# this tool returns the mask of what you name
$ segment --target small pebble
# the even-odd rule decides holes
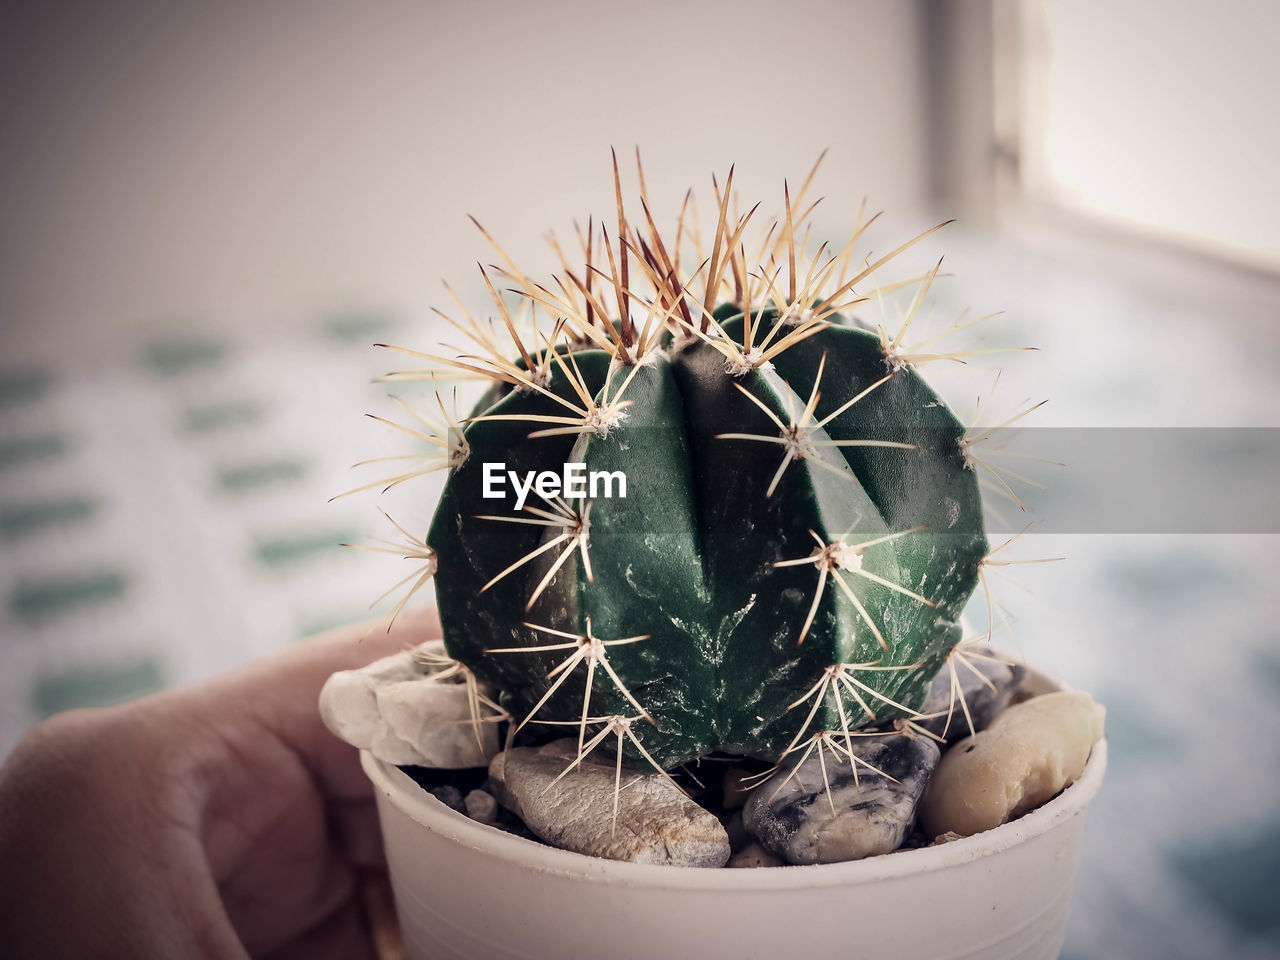
[[[785,866],[784,862],[760,845],[756,843],[752,843],[731,857],[727,864],[728,868],[751,868]]]
[[[434,787],[429,792],[448,807],[460,813],[466,813],[466,809],[461,791],[456,787],[449,785]]]
[[[483,790],[476,789],[469,792],[464,799],[465,811],[470,818],[484,823],[493,824],[497,822],[497,801],[491,794]]]
[[[554,783],[577,756],[576,739],[562,739],[537,748],[515,747],[501,753],[490,763],[490,789],[501,804],[516,814],[544,842],[575,852],[617,860],[696,867],[723,867],[731,854],[728,836],[717,817],[692,801],[665,777],[624,771],[615,828],[614,821],[615,767],[586,760]]]
[[[825,774],[816,753],[794,770],[782,769],[759,787],[743,809],[746,826],[764,847],[791,864],[829,863],[856,859],[896,851],[910,832],[919,800],[940,757],[937,745],[931,738],[890,735],[854,738],[851,750],[871,767],[859,763],[856,778],[851,763],[827,756]]]
[[[1007,708],[984,730],[953,745],[942,759],[921,805],[922,827],[935,838],[948,833],[966,836],[994,828],[1049,800],[1081,776],[1092,748],[1103,735],[1105,710],[1085,692],[1061,691],[1039,696]]]
[[[478,731],[472,720],[466,685],[452,680],[434,681],[433,672],[411,649],[380,659],[360,669],[335,672],[326,682],[319,697],[320,713],[327,727],[340,738],[388,763],[452,769],[483,767],[498,748],[497,723],[481,723]],[[419,651],[443,654],[443,645],[439,640],[420,645]]]

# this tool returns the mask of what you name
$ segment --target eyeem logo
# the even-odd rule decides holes
[[[516,495],[515,509],[522,509],[531,490],[544,499],[560,496],[566,499],[603,498],[626,498],[627,480],[624,471],[587,471],[585,463],[571,462],[564,463],[562,474],[551,471],[527,471],[523,479],[514,471],[507,471],[505,462],[484,462],[483,467],[483,482],[482,497],[488,499],[502,499],[506,497],[505,487],[508,481]]]

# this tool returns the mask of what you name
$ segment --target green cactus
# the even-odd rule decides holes
[[[822,735],[912,714],[961,635],[958,622],[987,552],[978,482],[964,449],[964,427],[925,382],[899,342],[843,316],[869,275],[908,244],[845,280],[854,240],[841,254],[806,258],[800,241],[804,189],[762,247],[761,264],[748,264],[743,236],[750,218],[728,215],[732,173],[720,197],[715,243],[697,271],[681,280],[680,228],[670,253],[644,205],[646,231],[627,225],[619,196],[618,244],[604,234],[607,268],[591,265],[595,229],[587,228],[582,272],[566,264],[553,289],[533,282],[503,256],[502,275],[528,303],[556,319],[555,329],[528,347],[502,296],[489,284],[495,305],[521,356],[505,361],[493,326],[463,325],[486,356],[426,357],[439,367],[488,375],[496,384],[445,442],[448,479],[425,542],[435,559],[436,595],[448,653],[497,690],[514,720],[573,725],[585,752],[613,730],[631,761],[667,770],[716,750],[777,761]],[[626,496],[567,499],[530,492],[522,510],[509,483],[502,500],[483,497],[486,462],[521,475],[582,463],[586,473],[625,473]],[[937,271],[920,279],[909,322]]]

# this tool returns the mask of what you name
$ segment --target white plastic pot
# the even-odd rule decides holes
[[[837,864],[753,869],[699,869],[627,863],[589,857],[522,839],[468,819],[437,800],[396,768],[363,753],[363,767],[374,783],[393,890],[408,957],[412,960],[574,960],[807,957],[870,960],[951,960],[955,958],[1054,960],[1061,949],[1087,807],[1104,779],[1106,740],[1096,743],[1082,778],[1049,803],[998,829],[937,846]],[[1034,670],[1026,683],[1040,693],[1057,687]]]

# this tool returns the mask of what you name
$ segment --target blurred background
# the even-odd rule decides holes
[[[863,199],[885,213],[867,240],[883,252],[946,216],[959,220],[905,257],[893,280],[947,258],[929,307],[940,316],[1001,310],[987,342],[1041,348],[929,374],[966,417],[1003,367],[996,410],[1046,398],[1035,428],[1128,428],[1122,446],[1192,427],[1249,437],[1214,456],[1221,477],[1251,482],[1255,496],[1235,518],[1153,522],[1048,522],[1013,547],[1022,558],[1067,557],[1021,568],[1005,602],[1026,655],[1107,704],[1112,770],[1094,807],[1064,957],[1270,958],[1280,951],[1280,746],[1280,628],[1274,604],[1280,555],[1274,428],[1280,427],[1280,127],[1277,122],[1279,7],[1264,0],[918,0],[914,2],[418,4],[51,2],[7,6],[0,58],[0,757],[42,716],[197,680],[326,628],[368,616],[368,603],[405,572],[402,560],[337,548],[389,533],[370,497],[328,498],[373,478],[349,465],[404,446],[362,413],[393,413],[381,375],[398,364],[375,341],[434,348],[447,276],[465,302],[484,309],[475,261],[493,257],[465,217],[474,213],[532,275],[556,268],[544,233],[613,209],[608,147],[643,150],[655,216],[672,224],[689,184],[710,204],[710,175],[736,163],[739,195],[780,208],[782,178],[798,182],[824,147],[814,237],[844,241]],[[439,483],[424,480],[397,499],[393,516],[419,530],[430,517]],[[1070,463],[1053,478],[1071,498]]]

